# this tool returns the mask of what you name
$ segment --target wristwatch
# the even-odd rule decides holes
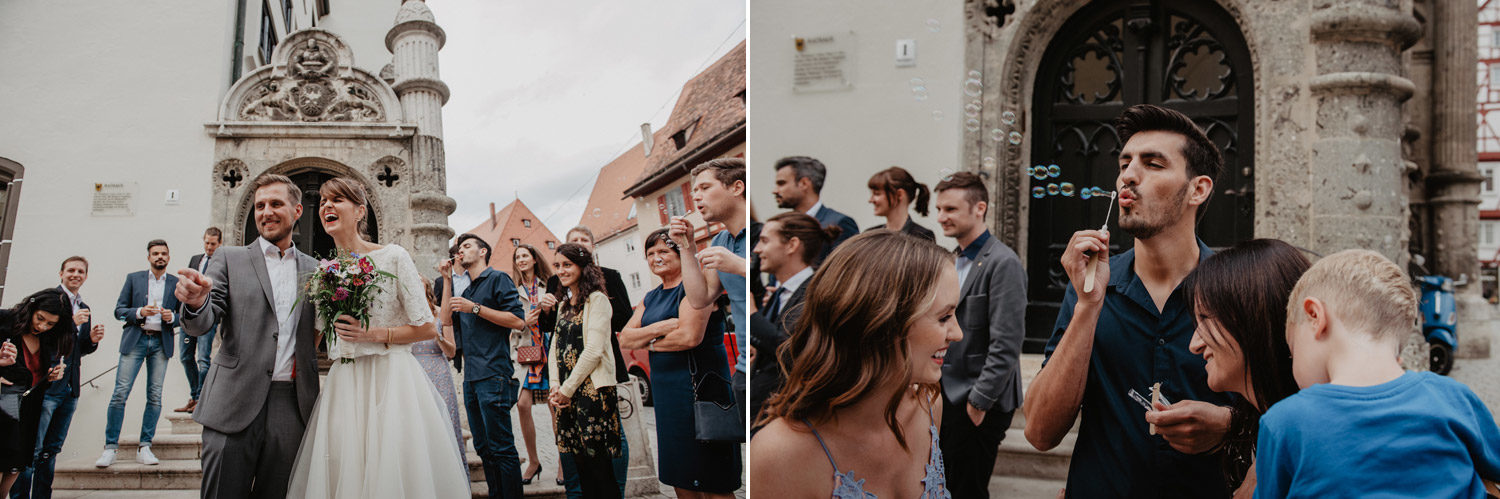
[[[471,311],[472,314],[478,315],[480,311],[481,307],[481,305],[477,304],[475,304]]]

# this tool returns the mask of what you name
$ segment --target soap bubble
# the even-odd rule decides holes
[[[913,96],[915,100],[920,101],[926,100],[928,98],[928,94],[925,87],[918,87],[921,89],[913,88]]]
[[[954,173],[954,169],[946,168],[939,169],[940,181],[947,181],[951,180]]]
[[[1045,167],[1041,165],[1036,165],[1032,170],[1032,176],[1038,180],[1043,180],[1047,178],[1047,172]]]
[[[1076,188],[1074,184],[1069,182],[1064,182],[1059,185],[1059,190],[1062,196],[1071,197],[1074,195]]]
[[[1006,125],[1014,125],[1016,121],[1016,114],[1010,111],[1006,111],[1002,113],[1001,118],[1002,123]]]
[[[944,116],[942,112],[943,111],[939,111],[935,110],[933,111],[932,112],[932,117],[935,121],[939,121],[942,120],[943,116]]]
[[[664,214],[668,213],[667,212],[667,206],[663,203],[659,203],[658,207],[660,212]]]
[[[1012,131],[1009,135],[1009,143],[1013,145],[1020,145],[1023,139],[1023,135],[1017,131]]]
[[[1087,187],[1079,191],[1081,199],[1086,200],[1090,199],[1093,195],[1092,192],[1092,188],[1087,188]]]
[[[595,208],[592,212],[592,217],[597,218],[601,218],[603,213],[601,208]]]
[[[926,21],[926,24],[929,30],[930,31],[935,33],[940,31],[941,27],[941,23],[936,19],[931,19],[931,18]]]
[[[971,118],[965,121],[965,129],[970,132],[977,132],[980,128],[980,124],[978,120],[973,118]]]
[[[982,160],[982,166],[987,169],[991,169],[996,166],[996,162],[995,158],[986,156]]]
[[[1060,176],[1061,171],[1059,165],[1055,164],[1051,164],[1046,168],[1048,176],[1055,178]]]
[[[1060,186],[1055,183],[1050,183],[1046,186],[1046,190],[1049,195],[1055,195],[1059,194],[1060,190]]]
[[[996,141],[1004,140],[1005,133],[1002,129],[996,128],[991,130],[991,138]]]
[[[1038,199],[1042,198],[1046,196],[1047,192],[1045,188],[1040,186],[1032,188],[1032,197]]]
[[[914,87],[918,87],[925,86],[925,82],[922,78],[918,77],[919,78],[912,78],[909,83]]]
[[[973,70],[971,69],[968,73],[968,78],[973,79],[982,79],[982,73],[978,70]]]
[[[972,118],[977,118],[981,110],[981,106],[978,103],[972,102],[965,106],[965,116]]]
[[[982,83],[979,79],[970,78],[964,81],[963,88],[965,95],[972,97],[977,97],[981,95],[983,90]]]

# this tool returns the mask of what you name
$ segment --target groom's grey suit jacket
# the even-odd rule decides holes
[[[188,335],[199,336],[205,334],[218,322],[219,328],[215,341],[219,349],[205,380],[193,420],[220,433],[237,433],[249,426],[265,405],[272,379],[279,328],[274,306],[274,295],[264,256],[257,241],[248,246],[221,248],[208,265],[206,275],[213,280],[213,287],[205,306],[195,311],[185,304],[181,324]],[[319,392],[314,311],[306,299],[299,299],[292,311],[295,335],[295,383],[300,415],[304,423],[308,420]],[[298,294],[301,294],[307,276],[317,268],[317,260],[293,248],[297,253]]]

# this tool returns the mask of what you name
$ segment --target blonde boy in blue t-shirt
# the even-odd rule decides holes
[[[1380,254],[1366,250],[1347,250],[1328,256],[1311,267],[1296,285],[1289,301],[1286,333],[1292,356],[1294,376],[1302,390],[1272,406],[1261,419],[1258,440],[1256,498],[1308,497],[1322,498],[1355,497],[1486,497],[1484,480],[1500,478],[1500,432],[1490,412],[1471,390],[1458,382],[1427,372],[1404,372],[1398,361],[1401,344],[1415,326],[1418,299],[1405,272]]]

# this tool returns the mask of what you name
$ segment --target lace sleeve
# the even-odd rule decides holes
[[[411,256],[402,248],[397,247],[398,251],[394,255],[396,262],[394,274],[398,277],[396,281],[399,296],[406,314],[407,325],[418,325],[436,322],[428,303],[422,279]]]

